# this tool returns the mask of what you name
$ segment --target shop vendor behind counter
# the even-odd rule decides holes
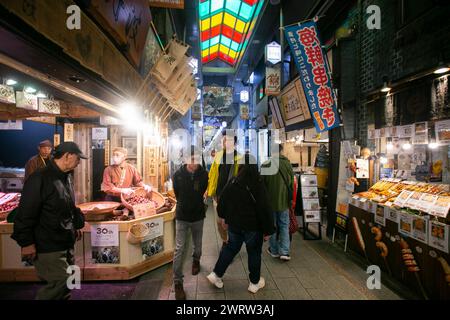
[[[130,164],[126,162],[127,154],[127,150],[124,148],[118,147],[113,149],[113,164],[105,168],[102,181],[101,190],[106,193],[105,200],[112,201],[121,202],[120,195],[122,193],[126,195],[133,193],[133,187],[143,187],[148,193],[152,190],[151,186],[144,184],[140,175],[136,168]]]

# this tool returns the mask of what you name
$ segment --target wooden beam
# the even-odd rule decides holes
[[[63,117],[76,119],[77,118],[97,118],[101,116],[101,113],[90,109],[83,106],[72,104],[68,104],[62,101],[61,102],[60,114],[43,113],[36,110],[30,110],[18,108],[15,105],[11,104],[0,103],[0,120],[5,120],[24,119],[36,117]]]

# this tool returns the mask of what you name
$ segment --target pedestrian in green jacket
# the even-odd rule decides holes
[[[294,178],[294,174],[290,162],[283,154],[283,148],[281,144],[279,153],[274,153],[272,157],[261,166],[265,168],[276,165],[274,161],[278,161],[278,169],[275,175],[262,175],[264,183],[266,187],[269,200],[273,213],[275,222],[279,235],[279,239],[277,239],[277,233],[273,234],[270,239],[268,253],[274,258],[279,258],[282,260],[286,261],[290,260],[289,218],[289,209],[291,205],[292,198],[291,200]]]

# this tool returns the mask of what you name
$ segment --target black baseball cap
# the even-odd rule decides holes
[[[60,154],[69,153],[76,154],[82,159],[88,159],[88,157],[87,156],[83,154],[78,145],[74,142],[62,142],[62,143],[58,145],[55,149],[55,154]]]

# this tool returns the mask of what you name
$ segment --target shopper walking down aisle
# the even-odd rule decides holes
[[[290,162],[283,154],[283,149],[282,145],[279,145],[279,152],[275,152],[271,158],[261,166],[264,167],[270,167],[271,165],[275,166],[274,162],[278,161],[279,165],[277,173],[273,175],[263,175],[263,180],[266,187],[269,199],[273,212],[273,216],[277,229],[279,237],[278,240],[276,234],[272,235],[270,239],[268,252],[272,257],[287,261],[291,259],[290,254],[290,249],[289,226],[290,222],[289,215],[289,209],[291,206],[294,175]]]
[[[240,165],[237,176],[229,181],[224,188],[217,207],[219,217],[223,219],[223,228],[228,230],[228,244],[222,249],[213,271],[207,277],[210,282],[219,288],[223,287],[222,277],[234,258],[239,252],[243,243],[245,242],[248,255],[248,264],[250,283],[248,289],[250,292],[255,293],[266,285],[264,278],[260,276],[261,268],[261,256],[263,240],[268,240],[269,236],[274,232],[274,224],[272,214],[267,199],[267,195],[256,165],[256,160],[249,155],[245,155],[245,164]]]
[[[12,237],[21,247],[22,260],[34,264],[39,277],[48,283],[37,294],[37,300],[60,300],[70,298],[70,290],[67,286],[68,273],[67,268],[74,263],[74,247],[76,240],[81,240],[81,230],[84,226],[84,217],[79,208],[75,207],[75,201],[72,180],[72,172],[78,165],[81,159],[86,159],[75,142],[64,142],[56,147],[54,157],[44,169],[36,171],[26,180],[14,225],[14,231]]]
[[[219,152],[215,153],[215,157],[211,166],[209,173],[209,179],[207,192],[208,196],[213,198],[213,205],[217,213],[217,205],[222,192],[227,182],[237,175],[238,167],[238,163],[243,157],[237,153],[236,149],[237,137],[233,130],[222,130],[222,144],[223,150]],[[223,229],[223,220],[217,215],[217,225],[219,233],[223,242],[223,247],[228,243],[228,236],[227,231]]]
[[[176,300],[185,300],[186,297],[183,286],[183,258],[187,240],[188,230],[191,230],[193,242],[193,254],[192,275],[197,275],[200,271],[200,260],[202,252],[202,241],[205,212],[204,196],[208,183],[208,174],[204,168],[200,165],[200,153],[202,152],[191,146],[190,155],[186,162],[173,176],[173,186],[177,201],[176,216],[176,246],[174,254],[173,267],[173,275]]]

